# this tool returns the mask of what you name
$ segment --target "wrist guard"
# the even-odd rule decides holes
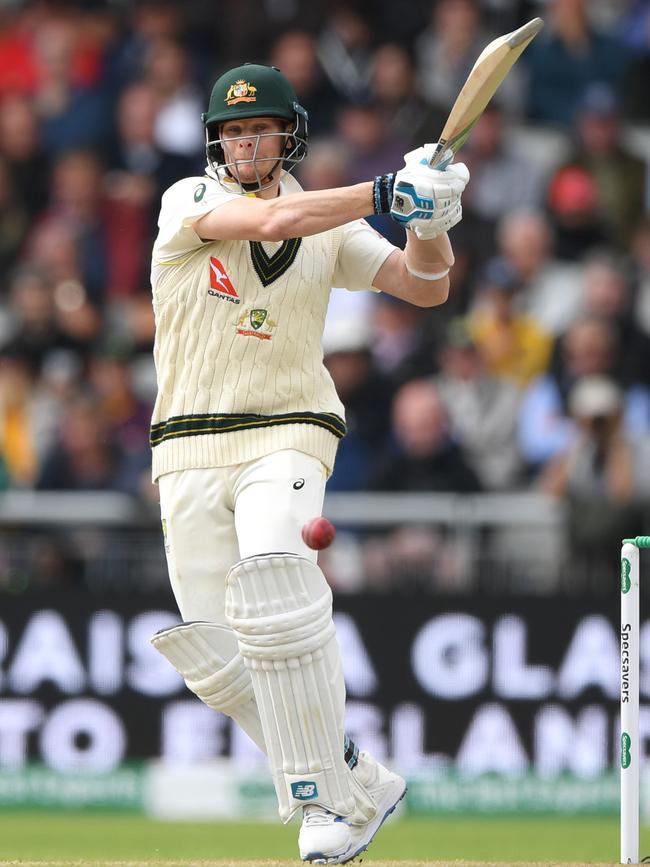
[[[386,214],[390,213],[392,203],[394,182],[395,176],[393,172],[375,177],[373,184],[373,206],[375,214]]]

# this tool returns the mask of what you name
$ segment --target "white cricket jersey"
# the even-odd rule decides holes
[[[154,355],[158,385],[150,436],[154,480],[165,473],[185,469],[227,466],[249,461],[281,449],[297,449],[320,459],[331,473],[339,440],[345,433],[344,410],[323,360],[321,339],[331,286],[336,285],[352,290],[369,289],[381,265],[396,248],[361,220],[303,239],[296,224],[296,237],[283,242],[202,241],[191,227],[202,216],[242,195],[237,185],[232,194],[217,180],[207,176],[182,179],[164,193],[158,225],[160,231],[154,244],[151,277],[156,328]],[[284,173],[279,194],[302,191],[298,181]]]

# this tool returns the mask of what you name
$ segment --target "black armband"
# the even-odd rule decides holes
[[[392,203],[394,182],[395,176],[393,172],[375,177],[373,185],[373,205],[375,214],[389,214]]]

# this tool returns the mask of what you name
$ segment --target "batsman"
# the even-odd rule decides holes
[[[403,169],[353,186],[306,193],[290,173],[308,154],[308,117],[286,77],[275,67],[246,64],[226,72],[215,82],[204,116],[207,162],[204,176],[179,180],[163,194],[151,274],[156,325],[155,355],[158,389],[151,429],[153,476],[158,485],[170,581],[183,622],[152,637],[153,644],[183,676],[189,689],[211,708],[231,716],[267,755],[283,823],[302,810],[298,849],[302,860],[322,864],[346,863],[363,851],[406,791],[405,781],[351,742],[344,732],[345,688],[332,615],[332,593],[300,531],[305,522],[321,514],[326,481],[333,468],[338,442],[346,433],[344,410],[323,362],[321,339],[331,286],[385,292],[423,308],[442,304],[447,299],[453,252],[446,232],[461,219],[461,198],[469,173],[461,163],[440,171],[429,168],[429,147],[407,153]],[[363,218],[374,213],[390,214],[406,228],[406,249],[397,249],[372,229]]]

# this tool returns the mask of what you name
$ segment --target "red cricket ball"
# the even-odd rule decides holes
[[[335,527],[329,520],[324,517],[316,517],[305,523],[302,529],[302,536],[303,540],[308,547],[314,550],[321,550],[327,548],[334,540],[336,533]]]

